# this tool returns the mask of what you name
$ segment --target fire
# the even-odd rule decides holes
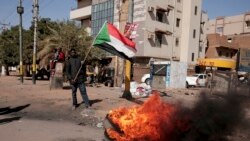
[[[174,105],[161,101],[159,94],[154,94],[142,105],[138,106],[134,106],[130,108],[121,108],[110,111],[108,115],[108,119],[121,131],[118,131],[112,128],[107,129],[106,132],[111,139],[119,141],[140,141],[144,140],[153,141],[157,141],[161,140],[164,141],[168,141],[175,130],[176,126],[180,126],[180,121],[176,121],[175,116],[177,109]]]

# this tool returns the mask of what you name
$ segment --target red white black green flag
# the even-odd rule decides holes
[[[94,40],[93,46],[99,47],[100,48],[110,53],[129,60],[133,57],[134,57],[137,50],[136,51],[135,43],[127,38],[119,32],[119,31],[116,27],[109,23],[105,22],[101,29],[100,29],[99,33],[96,37],[95,42]]]

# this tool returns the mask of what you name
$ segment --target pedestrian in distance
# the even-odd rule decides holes
[[[81,95],[82,98],[84,102],[86,108],[88,108],[90,106],[89,99],[87,94],[86,87],[84,82],[86,81],[86,67],[85,65],[81,63],[81,60],[76,53],[76,51],[75,49],[71,49],[70,52],[70,57],[68,61],[67,62],[66,67],[66,71],[67,77],[70,83],[72,91],[72,110],[74,110],[78,107],[77,98],[77,88],[79,88]]]
[[[65,55],[63,51],[62,52],[62,48],[59,48],[58,51],[58,61],[60,62],[64,62],[65,60]]]

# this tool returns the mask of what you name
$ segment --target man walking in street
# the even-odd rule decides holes
[[[77,88],[79,88],[80,92],[86,108],[90,107],[89,100],[86,89],[85,83],[84,83],[86,79],[86,68],[84,64],[82,66],[81,61],[81,60],[76,53],[76,51],[75,49],[71,49],[70,52],[70,58],[67,62],[66,69],[67,76],[69,81],[71,85],[72,91],[72,110],[75,110],[77,106],[77,98],[76,94],[77,92]]]

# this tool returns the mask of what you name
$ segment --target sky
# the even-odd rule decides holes
[[[250,0],[203,0],[202,9],[203,10],[207,12],[208,14],[209,19],[215,19],[216,17],[223,16],[232,16],[242,14],[246,12],[250,12]]]
[[[238,15],[248,11],[250,11],[250,0],[203,0],[202,9],[208,13],[209,19],[214,19],[219,16],[229,16]],[[69,17],[71,9],[73,9],[77,7],[77,0],[39,0],[39,16],[43,18],[50,18],[53,20],[65,20],[69,19]],[[11,25],[6,27],[10,28],[10,26],[14,26],[19,24],[19,16],[16,11],[16,9],[19,4],[19,0],[0,0],[0,24],[9,24]],[[23,26],[26,30],[30,27],[32,20],[32,8],[33,0],[23,0],[24,14],[22,15],[23,19]],[[2,29],[2,25],[0,25],[0,29]]]
[[[69,19],[69,17],[71,9],[75,9],[77,6],[77,1],[75,0],[38,0],[39,2],[39,17],[46,18],[50,18],[53,20],[65,20]],[[12,26],[18,25],[19,23],[19,15],[17,12],[17,7],[19,4],[19,0],[0,0],[0,23],[9,24]],[[29,28],[33,19],[33,15],[32,11],[33,7],[33,0],[22,0],[22,4],[24,8],[24,14],[22,14],[23,24],[23,28],[28,29]],[[2,27],[0,24],[0,28]],[[10,27],[9,25],[8,28]]]

